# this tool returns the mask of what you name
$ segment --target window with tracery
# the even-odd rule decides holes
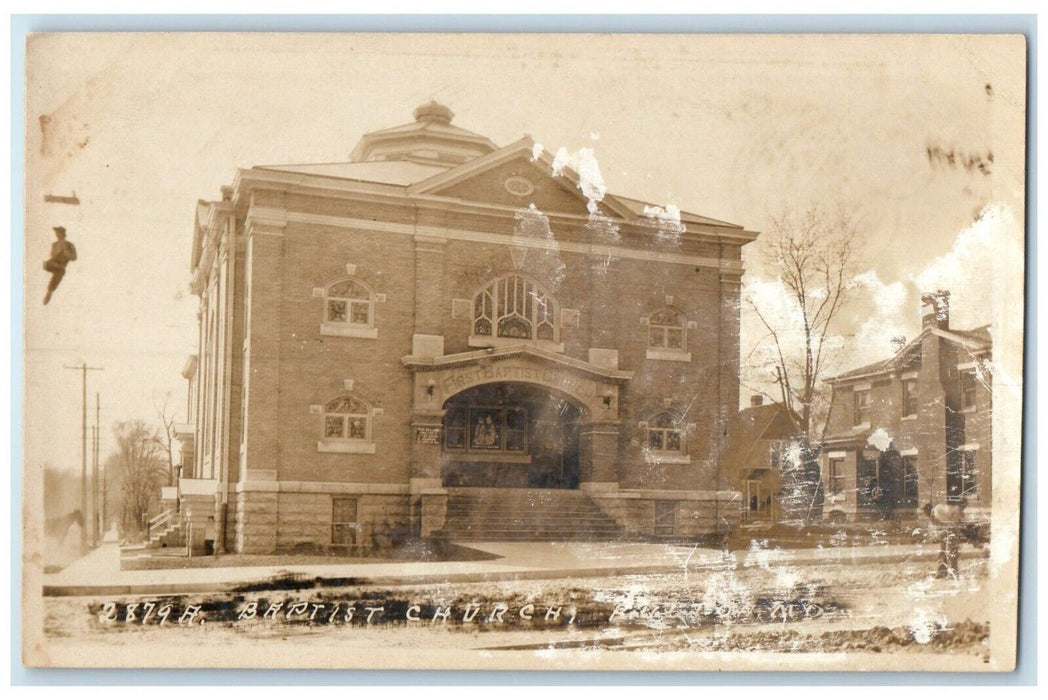
[[[649,332],[648,348],[686,351],[686,321],[683,315],[672,309],[666,308],[651,315],[648,322]]]
[[[473,301],[473,335],[524,340],[538,340],[556,342],[559,336],[556,301],[543,289],[534,282],[520,275],[510,275],[496,280],[476,294]]]
[[[324,323],[366,328],[373,326],[373,294],[366,286],[352,279],[343,279],[330,284],[325,291]]]
[[[346,395],[335,398],[324,405],[323,420],[323,440],[366,441],[370,440],[370,406],[365,402],[355,397]]]

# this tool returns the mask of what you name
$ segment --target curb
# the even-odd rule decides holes
[[[507,571],[493,571],[451,574],[427,574],[380,576],[311,576],[305,573],[290,572],[266,579],[176,584],[78,585],[44,585],[42,596],[47,597],[208,593],[247,594],[268,590],[363,586],[396,586],[519,581],[573,578],[592,578],[679,573],[681,566],[651,565],[590,568],[582,569],[550,569]],[[938,551],[927,551],[920,554],[863,555],[836,559],[801,557],[787,561],[772,561],[771,566],[792,565],[849,565],[886,564],[934,560],[938,558]],[[961,559],[988,558],[989,552],[985,549],[961,552]],[[688,571],[708,571],[721,570],[730,567],[718,563],[689,567]],[[742,564],[746,568],[756,568],[755,564]]]

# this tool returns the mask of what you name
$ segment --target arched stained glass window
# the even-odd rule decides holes
[[[325,291],[325,302],[324,323],[343,324],[350,326],[367,327],[373,326],[373,294],[364,284],[352,279],[342,279],[328,285]]]
[[[326,403],[324,407],[323,440],[352,440],[367,441],[370,437],[370,406],[365,402],[353,396],[342,395]]]
[[[496,280],[477,293],[474,298],[473,309],[473,335],[524,340],[539,340],[555,342],[559,339],[559,325],[557,321],[557,305],[552,296],[533,281],[518,275],[509,275]]]
[[[648,448],[655,452],[663,452],[681,453],[685,452],[684,432],[678,418],[666,411],[655,416],[648,424]]]
[[[649,319],[649,348],[686,351],[686,341],[686,320],[683,315],[671,308],[665,308],[651,315]]]

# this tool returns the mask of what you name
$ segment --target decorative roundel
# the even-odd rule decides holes
[[[505,189],[512,194],[518,196],[526,196],[534,192],[534,186],[527,178],[516,176],[506,178],[504,185]]]

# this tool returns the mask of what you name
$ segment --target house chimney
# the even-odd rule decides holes
[[[923,294],[921,298],[922,306],[922,328],[934,327],[949,329],[949,301],[950,293],[946,290],[938,290],[934,292]]]
[[[763,396],[758,394],[751,395],[750,403],[751,407],[759,407],[763,405]]]
[[[906,343],[906,337],[901,335],[895,336],[890,339],[891,346],[893,355],[898,354],[905,347]]]

